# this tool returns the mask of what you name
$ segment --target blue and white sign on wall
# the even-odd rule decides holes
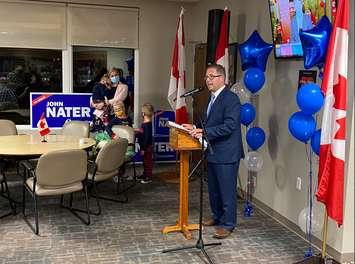
[[[167,136],[156,137],[158,136],[154,137],[154,159],[157,161],[175,161],[176,159],[176,152],[171,147],[169,144],[169,137]]]
[[[168,120],[169,121],[175,121],[175,115],[173,111],[156,111],[154,117],[154,136],[168,136],[169,134]]]
[[[90,122],[92,118],[92,113],[94,109],[90,107],[90,99],[91,93],[31,93],[30,97],[31,99],[31,128],[37,128],[37,123],[43,113],[50,128],[58,128],[62,127],[64,123],[68,120],[75,120],[86,121]]]

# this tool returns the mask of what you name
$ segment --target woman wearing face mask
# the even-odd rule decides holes
[[[109,76],[112,84],[111,86],[112,88],[112,92],[115,91],[114,94],[113,98],[108,100],[108,102],[110,105],[114,105],[116,103],[120,102],[124,102],[127,97],[128,93],[128,86],[120,81],[119,70],[118,68],[112,68],[109,73]]]

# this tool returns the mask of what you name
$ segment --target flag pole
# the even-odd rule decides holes
[[[328,229],[328,216],[327,211],[325,208],[324,219],[323,227],[322,238],[322,254],[321,252],[322,259],[325,259],[326,255],[326,245]]]

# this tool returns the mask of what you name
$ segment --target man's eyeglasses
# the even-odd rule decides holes
[[[204,81],[205,80],[209,79],[212,80],[218,77],[223,76],[221,74],[219,75],[209,75],[204,77]]]

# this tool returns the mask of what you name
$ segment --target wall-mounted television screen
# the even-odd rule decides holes
[[[269,2],[273,39],[275,55],[276,58],[282,58],[299,57],[303,56],[302,46],[299,35],[300,30],[308,30],[314,27],[323,15],[326,14],[332,23],[336,12],[336,0],[268,0]]]

